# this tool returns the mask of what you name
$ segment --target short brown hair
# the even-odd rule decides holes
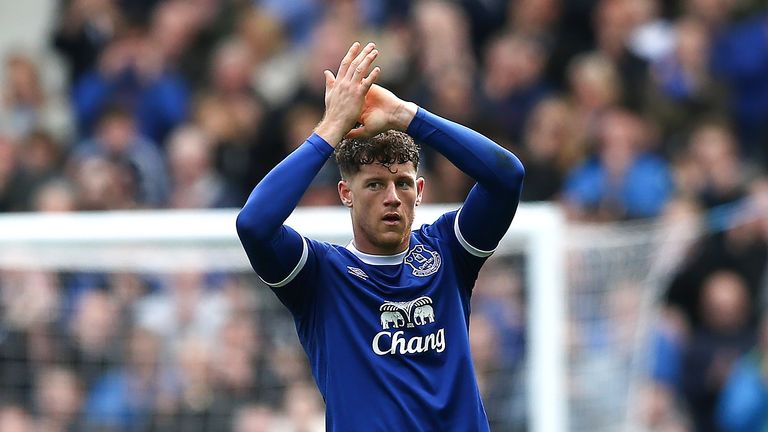
[[[400,131],[390,130],[368,138],[345,139],[335,149],[335,158],[343,179],[357,173],[362,165],[377,163],[387,166],[411,161],[418,170],[419,156],[419,147],[409,135]]]

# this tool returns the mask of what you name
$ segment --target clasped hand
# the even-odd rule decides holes
[[[359,43],[355,42],[344,57],[335,76],[331,71],[324,71],[326,83],[325,100],[325,115],[315,131],[334,147],[345,137],[351,138],[372,136],[390,129],[405,130],[416,111],[415,105],[407,103],[388,90],[374,83],[381,71],[379,67],[371,67],[379,52],[373,43],[369,43],[361,51]]]

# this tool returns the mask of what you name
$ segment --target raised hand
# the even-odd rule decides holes
[[[348,132],[354,127],[361,115],[366,99],[366,95],[379,74],[381,70],[377,67],[370,71],[371,66],[378,54],[374,43],[369,43],[361,51],[359,43],[355,42],[342,60],[336,76],[328,70],[324,71],[326,81],[325,102],[326,107],[323,119],[314,131],[331,145],[335,147]]]
[[[414,103],[404,101],[388,90],[374,83],[366,95],[364,105],[358,121],[361,125],[360,127],[353,129],[347,134],[347,138],[369,137],[391,129],[405,131],[418,110]]]

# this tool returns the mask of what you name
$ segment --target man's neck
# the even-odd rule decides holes
[[[370,265],[401,265],[407,253],[407,247],[399,253],[389,254],[373,254],[360,251],[355,245],[353,240],[345,247],[354,255],[363,262]]]
[[[352,240],[351,244],[357,251],[367,255],[378,256],[392,256],[400,254],[404,252],[409,248],[410,236],[404,243],[395,248],[379,248],[365,242],[359,242],[356,238]]]

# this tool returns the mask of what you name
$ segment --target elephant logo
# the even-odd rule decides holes
[[[398,311],[384,311],[381,315],[381,324],[383,329],[389,329],[389,324],[392,324],[393,328],[397,328],[405,326],[405,321],[402,314]]]
[[[413,320],[417,325],[422,325],[434,322],[435,319],[433,307],[429,305],[425,305],[423,306],[417,307],[414,309]]]
[[[390,324],[395,328],[405,327],[410,328],[435,322],[435,316],[432,299],[426,296],[422,296],[414,300],[405,302],[386,302],[380,306],[381,318],[381,324],[383,329],[389,329]]]
[[[418,244],[410,251],[404,260],[404,262],[412,268],[412,274],[419,277],[425,277],[434,274],[439,269],[441,262],[441,257],[437,252],[427,249],[424,245]]]

